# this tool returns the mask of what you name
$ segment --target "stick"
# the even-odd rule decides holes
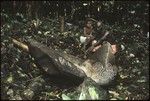
[[[11,38],[13,43],[23,49],[24,51],[29,52],[29,47],[25,44],[13,38]]]

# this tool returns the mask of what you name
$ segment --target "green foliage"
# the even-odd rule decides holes
[[[71,100],[71,98],[64,94],[62,94],[62,99],[65,100]]]
[[[86,99],[96,100],[101,99],[99,95],[99,93],[96,89],[95,87],[88,87],[88,90],[85,91],[87,91],[86,93],[83,89],[80,93],[78,92],[73,94],[73,95],[68,93],[67,95],[63,94],[62,95],[62,99],[65,100],[88,100]]]
[[[98,100],[99,98],[98,94],[96,92],[94,87],[89,87],[89,89],[88,90],[90,95],[93,100],[96,99]]]

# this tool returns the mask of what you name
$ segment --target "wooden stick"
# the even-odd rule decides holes
[[[29,47],[25,44],[13,38],[11,38],[13,43],[23,49],[24,51],[29,52]]]

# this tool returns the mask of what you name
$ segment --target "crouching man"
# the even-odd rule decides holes
[[[111,30],[109,26],[105,25],[100,21],[97,21],[96,24],[95,28],[93,28],[92,23],[92,21],[91,20],[87,20],[85,24],[84,31],[84,36],[80,36],[80,42],[84,44],[83,48],[84,50],[84,58],[87,58],[88,53],[90,52],[94,52],[101,47],[101,43],[104,41],[109,41],[107,42],[111,43],[111,47],[113,51],[112,52],[114,55],[117,51],[116,42],[115,43],[115,38],[112,31]]]

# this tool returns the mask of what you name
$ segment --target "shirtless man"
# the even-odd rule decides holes
[[[84,52],[86,52],[86,51],[91,45],[95,43],[95,42],[94,38],[96,38],[92,35],[93,31],[92,21],[88,19],[87,19],[85,23],[85,25],[83,29],[83,34],[85,35],[81,36],[80,37],[81,44],[82,42],[84,46],[83,45]],[[87,53],[85,53],[85,54],[86,54]]]
[[[84,29],[84,36],[81,36],[80,39],[81,43],[84,43],[84,46],[83,47],[85,54],[83,55],[87,55],[88,51],[94,52],[101,47],[101,43],[104,41],[107,41],[111,43],[111,46],[113,50],[112,52],[114,55],[117,51],[117,49],[114,37],[110,30],[111,30],[108,26],[104,25],[101,21],[97,21],[97,24],[95,28],[93,28],[92,23],[93,21],[89,19],[86,22]],[[85,56],[83,57],[87,58]]]

